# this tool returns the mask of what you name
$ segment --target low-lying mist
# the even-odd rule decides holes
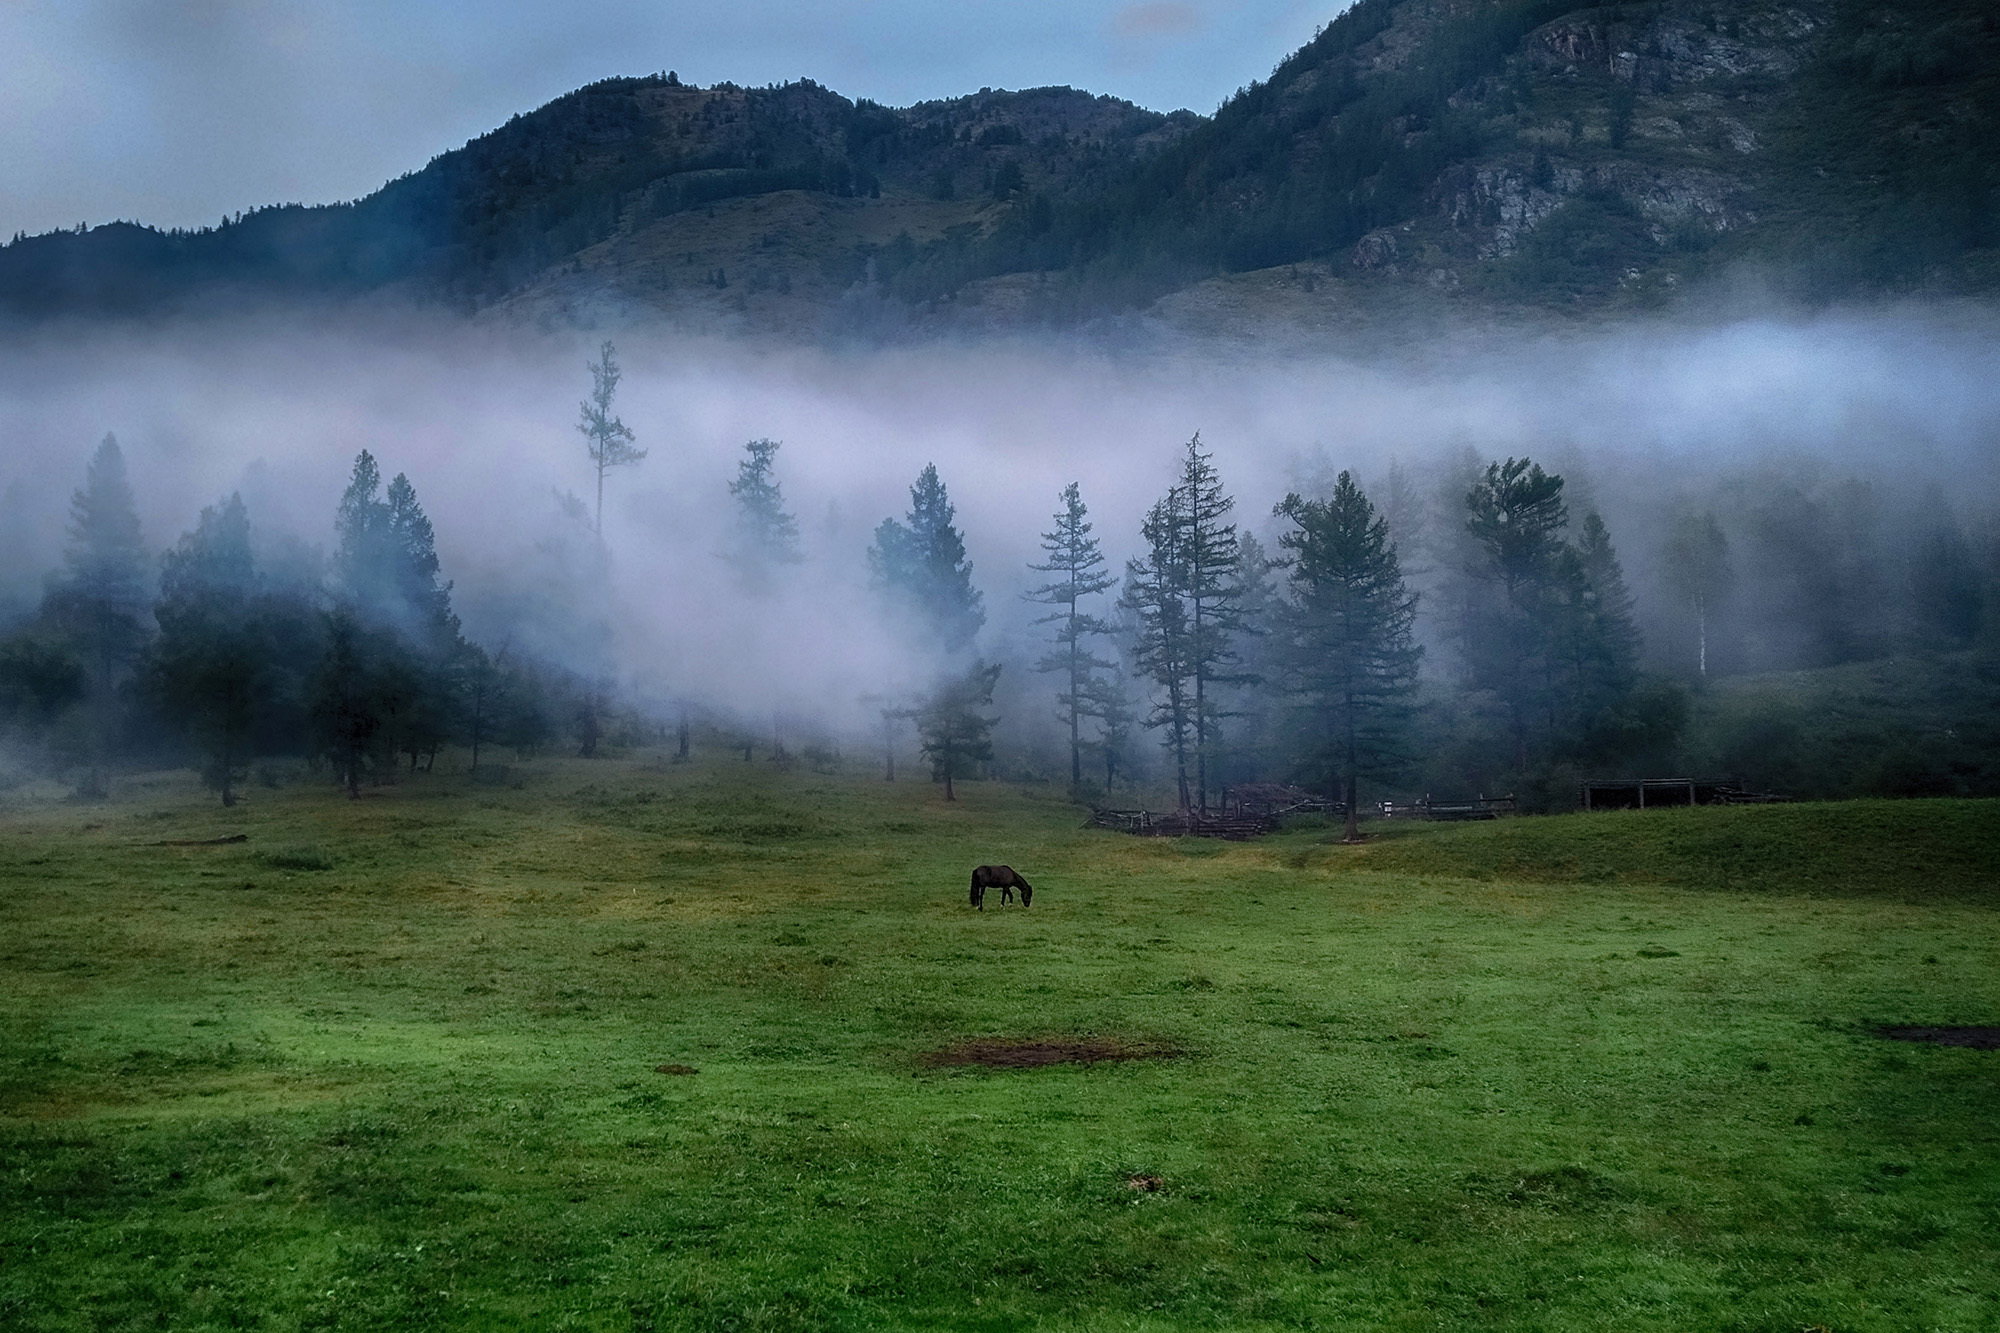
[[[330,548],[335,504],[360,449],[409,478],[429,515],[466,634],[490,647],[511,643],[650,700],[694,700],[747,715],[804,714],[851,733],[865,725],[861,698],[921,684],[936,669],[884,629],[868,585],[867,549],[876,523],[906,510],[910,481],[933,461],[950,491],[989,616],[978,647],[989,658],[1032,661],[1035,609],[1019,599],[1062,485],[1076,480],[1113,566],[1138,551],[1140,517],[1172,480],[1179,445],[1199,429],[1248,529],[1269,537],[1273,502],[1349,468],[1373,490],[1396,459],[1448,523],[1452,460],[1528,455],[1568,477],[1572,508],[1602,511],[1638,596],[1643,625],[1662,619],[1652,565],[1675,510],[1728,507],[1732,490],[1777,475],[1806,488],[1865,482],[1879,527],[1947,510],[1968,525],[1990,521],[2000,489],[2000,329],[1986,312],[1908,308],[1712,326],[1632,325],[1470,338],[1373,359],[1166,342],[1113,346],[1056,336],[862,350],[819,350],[671,336],[634,327],[545,334],[420,317],[309,320],[278,315],[140,330],[79,327],[11,340],[0,363],[0,597],[11,614],[30,610],[61,555],[68,502],[91,450],[108,430],[125,448],[149,549],[163,550],[216,499],[240,490],[266,564]],[[776,471],[808,557],[766,595],[747,593],[725,560],[732,480],[746,440],[782,440]],[[625,368],[615,407],[649,456],[607,478],[602,561],[589,526],[595,479],[576,425],[590,359],[609,336]],[[1793,665],[1777,647],[1744,665]]]

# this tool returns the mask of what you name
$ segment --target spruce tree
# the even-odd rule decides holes
[[[1273,511],[1294,525],[1278,539],[1288,556],[1287,595],[1278,614],[1280,633],[1276,649],[1288,691],[1300,702],[1311,736],[1310,764],[1338,782],[1347,812],[1347,838],[1358,839],[1358,782],[1362,774],[1378,772],[1401,758],[1421,651],[1412,637],[1416,597],[1406,589],[1389,526],[1345,470],[1324,502],[1290,494]]]
[[[1072,770],[1071,791],[1073,798],[1082,785],[1082,755],[1081,718],[1092,715],[1097,673],[1113,664],[1089,651],[1087,640],[1109,633],[1105,620],[1082,610],[1083,599],[1100,595],[1116,581],[1105,569],[1105,559],[1092,532],[1078,484],[1072,482],[1062,491],[1054,528],[1041,536],[1046,563],[1030,564],[1030,570],[1056,575],[1053,580],[1024,594],[1029,600],[1059,608],[1034,623],[1055,625],[1052,650],[1037,661],[1035,671],[1062,674],[1064,688],[1057,694],[1057,717],[1069,730]]]
[[[203,508],[196,526],[164,557],[160,600],[154,612],[160,631],[152,655],[150,685],[164,712],[188,731],[204,753],[202,777],[228,807],[236,804],[235,784],[246,774],[258,712],[268,688],[273,652],[253,567],[247,515],[239,495],[234,494],[220,507]]]
[[[872,582],[914,619],[921,633],[943,652],[952,653],[968,645],[984,623],[983,596],[971,583],[972,566],[966,556],[963,536],[954,525],[955,511],[934,464],[927,464],[910,490],[911,506],[905,522],[887,518],[878,527],[869,554]]]
[[[602,539],[602,513],[605,475],[613,467],[636,464],[647,456],[648,450],[635,448],[635,434],[611,409],[622,372],[616,361],[614,345],[608,340],[601,345],[599,360],[588,365],[593,381],[592,396],[580,404],[580,418],[577,429],[586,439],[588,456],[595,470],[596,496],[594,531]]]
[[[738,476],[728,487],[737,504],[734,529],[727,554],[746,586],[755,592],[769,590],[777,566],[803,563],[797,519],[785,510],[780,486],[775,477],[774,461],[781,442],[760,438],[745,444],[746,458],[739,462]]]

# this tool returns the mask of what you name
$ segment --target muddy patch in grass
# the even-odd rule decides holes
[[[1877,1034],[1885,1039],[1908,1042],[1988,1050],[2000,1050],[2000,1026],[1882,1026],[1877,1029]]]
[[[1089,1064],[1101,1062],[1175,1059],[1184,1052],[1164,1043],[1100,1037],[1024,1037],[1020,1038],[981,1038],[964,1041],[924,1054],[919,1062],[927,1067],[978,1067],[1008,1069],[1023,1069],[1062,1064]]]

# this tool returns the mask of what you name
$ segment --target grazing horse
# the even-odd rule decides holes
[[[1027,880],[1007,865],[981,865],[972,871],[970,890],[970,904],[983,911],[983,902],[987,888],[1000,888],[1002,904],[1011,901],[1014,888],[1020,889],[1021,906],[1028,907],[1031,903],[1033,889]]]

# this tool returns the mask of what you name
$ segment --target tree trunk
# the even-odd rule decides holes
[[[1698,674],[1704,682],[1707,674],[1706,659],[1706,628],[1705,599],[1697,598],[1696,605],[1698,640]]]

